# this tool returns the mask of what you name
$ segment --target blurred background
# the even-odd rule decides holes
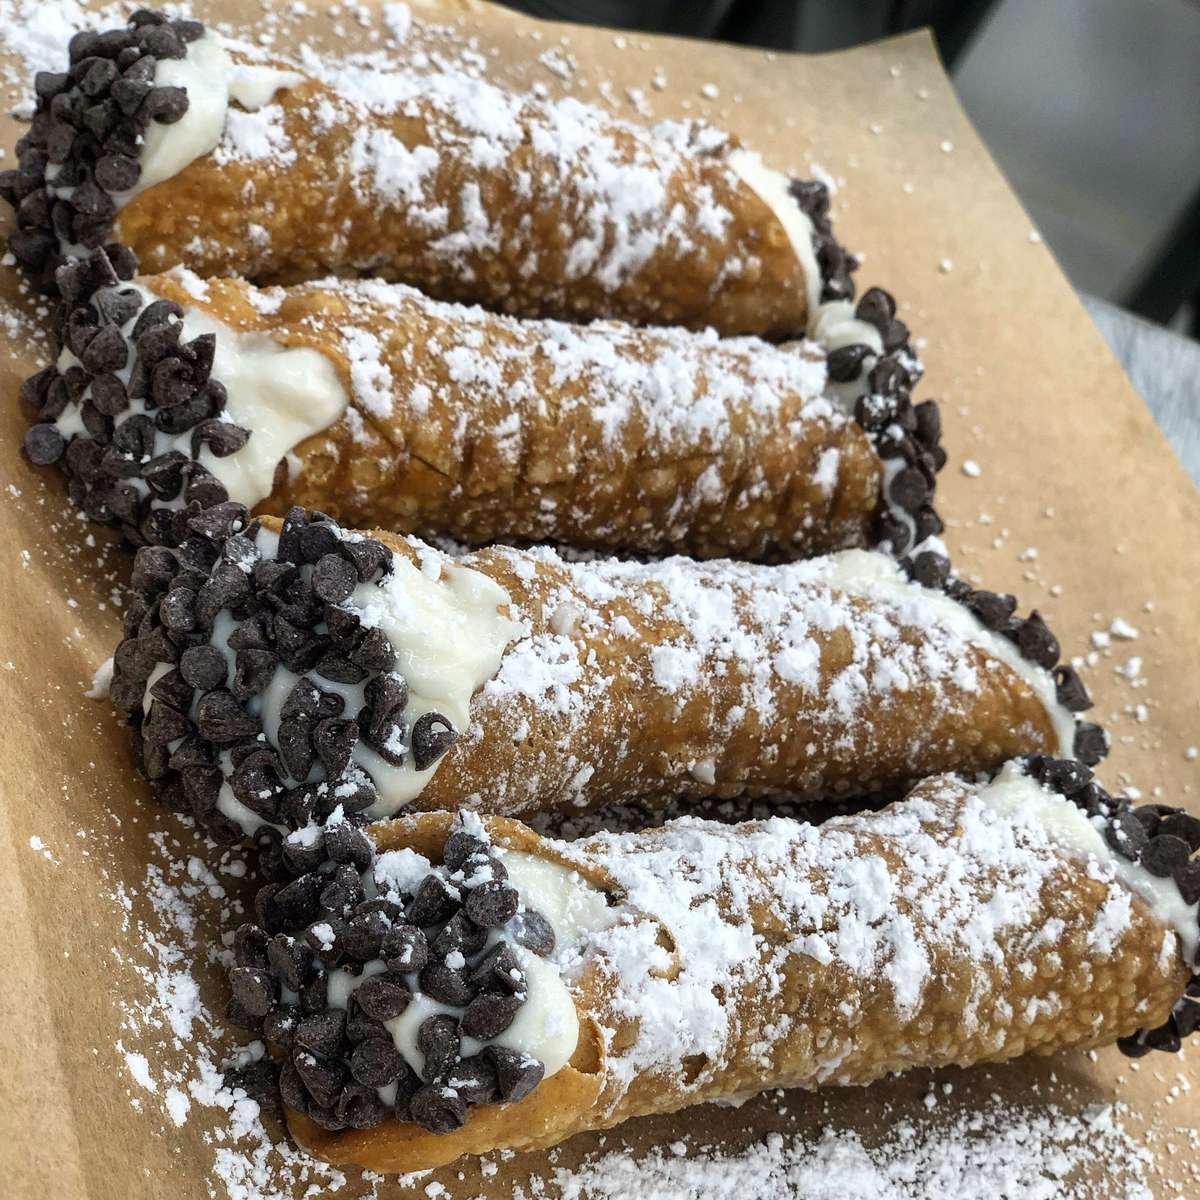
[[[963,105],[1111,342],[1121,331],[1121,311],[1192,338],[1200,337],[1200,0],[507,0],[530,15],[809,52],[833,50],[922,26],[932,27]],[[1200,381],[1192,378],[1193,405]]]

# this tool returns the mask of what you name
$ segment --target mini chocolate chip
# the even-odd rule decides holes
[[[512,1023],[523,1002],[522,998],[507,993],[485,992],[475,997],[468,1005],[463,1016],[461,1027],[464,1035],[483,1040],[494,1038],[506,1030]]]
[[[281,1067],[279,1081],[280,1093],[284,1103],[290,1108],[303,1113],[308,1107],[309,1094],[290,1056]]]
[[[435,874],[428,874],[419,884],[408,914],[408,920],[413,925],[425,928],[445,922],[460,907],[461,901],[458,891],[440,876]]]
[[[1016,597],[1010,594],[1000,594],[984,590],[973,591],[967,601],[967,605],[987,628],[993,631],[1001,631],[1007,628],[1016,608]]]
[[[155,86],[148,94],[141,109],[149,118],[164,124],[172,124],[181,119],[188,107],[187,93],[185,89],[171,86]]]
[[[1153,875],[1164,878],[1172,877],[1177,870],[1188,862],[1189,851],[1187,843],[1183,840],[1170,834],[1159,833],[1148,841],[1141,853],[1139,860],[1141,866]]]
[[[889,487],[889,495],[892,501],[906,511],[911,512],[916,510],[928,501],[931,493],[929,484],[923,472],[914,467],[906,467],[893,478]]]
[[[191,452],[194,457],[199,457],[202,447],[206,445],[217,459],[227,457],[242,449],[247,443],[250,437],[249,430],[230,421],[218,418],[210,418],[202,421],[193,427],[191,441]]]
[[[325,828],[323,835],[323,849],[328,858],[335,863],[352,865],[358,870],[366,870],[370,865],[374,857],[374,849],[370,838],[361,830],[345,822]]]
[[[295,1033],[302,1016],[300,1009],[293,1005],[279,1005],[266,1015],[263,1022],[263,1033],[268,1040],[284,1049],[290,1049],[293,1043]]]
[[[447,1081],[448,1086],[470,1105],[493,1104],[499,1095],[498,1085],[494,1066],[480,1054],[460,1060],[453,1068]]]
[[[333,682],[351,685],[360,683],[367,678],[369,672],[335,651],[331,650],[321,655],[314,669],[324,678]]]
[[[211,741],[222,744],[243,738],[256,736],[260,729],[259,722],[243,710],[231,693],[222,689],[212,691],[202,697],[197,707],[196,720],[202,736]]]
[[[196,594],[189,589],[181,587],[173,587],[159,604],[159,614],[164,626],[173,633],[186,633],[192,631],[195,627],[194,609]]]
[[[136,159],[118,154],[103,155],[98,161],[94,169],[95,179],[107,192],[121,192],[133,187],[141,176],[141,167]]]
[[[1106,839],[1111,847],[1130,861],[1137,862],[1143,849],[1147,845],[1148,838],[1145,828],[1132,813],[1126,810],[1118,813],[1112,818],[1105,830]]]
[[[312,951],[302,942],[288,934],[279,933],[271,938],[267,946],[267,955],[272,969],[292,992],[299,992],[306,980],[314,959]],[[271,885],[273,889],[272,895],[279,890],[279,886]]]
[[[294,1049],[292,1060],[308,1092],[318,1104],[328,1107],[333,1104],[349,1079],[348,1069],[340,1062],[326,1060],[304,1049]],[[298,1043],[303,1021],[295,1036]]]
[[[231,690],[238,699],[243,701],[266,690],[274,677],[278,661],[273,653],[267,650],[248,649],[237,652],[236,660],[236,671]]]
[[[275,1002],[275,992],[274,979],[268,971],[259,967],[233,967],[229,973],[229,983],[235,999],[253,1016],[262,1017],[268,1013]]]
[[[519,902],[518,893],[513,887],[498,881],[490,881],[470,890],[466,896],[465,910],[470,919],[483,928],[498,928],[506,923],[516,914]]]
[[[832,350],[827,357],[827,371],[830,380],[836,383],[848,383],[858,378],[862,371],[864,360],[873,353],[870,346],[860,343],[855,343]]]
[[[237,966],[264,967],[268,965],[267,949],[268,939],[264,931],[254,924],[247,922],[239,926],[234,935],[234,955]]]
[[[471,920],[462,910],[452,916],[435,938],[430,946],[430,955],[435,958],[444,960],[447,955],[456,950],[469,957],[482,950],[487,940],[487,931]]]
[[[1074,754],[1083,762],[1089,766],[1094,766],[1104,758],[1108,751],[1108,739],[1103,729],[1095,724],[1081,721],[1076,727],[1074,739]]]
[[[155,699],[161,701],[182,713],[186,713],[193,697],[193,688],[185,681],[177,668],[169,671],[159,677],[151,689],[149,694]]]
[[[409,1119],[421,1127],[435,1134],[445,1134],[460,1128],[466,1120],[467,1104],[456,1092],[444,1087],[427,1085],[420,1088],[411,1098],[408,1105]]]
[[[125,366],[128,358],[128,345],[123,334],[114,324],[103,327],[92,337],[80,358],[83,366],[89,373],[95,375],[119,371]]]
[[[360,582],[368,582],[379,572],[387,569],[391,562],[391,552],[381,543],[373,539],[348,540],[341,543],[339,549],[353,564]]]
[[[346,1017],[345,1011],[340,1009],[326,1009],[326,1010],[306,1017],[300,1021],[295,1031],[294,1040],[295,1045],[314,1054],[330,1057],[338,1055],[344,1045]]]
[[[309,564],[317,564],[326,554],[335,554],[342,543],[334,524],[321,521],[315,521],[300,529],[298,535],[298,546],[301,562]]]
[[[24,453],[32,464],[40,466],[50,465],[62,458],[67,443],[57,429],[52,424],[38,424],[31,427],[25,434],[23,445]]]
[[[474,991],[462,970],[449,967],[443,962],[434,960],[428,963],[420,974],[420,989],[433,999],[445,1004],[460,1007],[467,1005],[474,996]]]
[[[1025,658],[1046,669],[1052,669],[1060,656],[1060,646],[1058,641],[1046,625],[1038,611],[1034,610],[1018,627],[1016,638],[1018,647]]]
[[[1186,904],[1194,904],[1200,901],[1200,862],[1190,862],[1176,869],[1174,878],[1182,898]]]
[[[540,957],[548,957],[553,951],[556,940],[553,928],[541,912],[536,909],[526,907],[516,918],[513,935],[515,940]]]
[[[377,910],[354,916],[347,924],[347,930],[341,941],[341,948],[346,955],[363,963],[379,957],[383,939],[391,925],[386,916]]]
[[[338,779],[345,771],[358,738],[358,727],[356,721],[337,718],[319,721],[314,728],[312,740],[313,746],[330,780]]]
[[[1064,664],[1054,668],[1054,676],[1056,684],[1056,699],[1071,712],[1081,712],[1091,707],[1092,701],[1083,682],[1073,667]]]
[[[321,908],[324,912],[348,918],[365,898],[362,882],[356,870],[350,864],[341,864],[329,875],[320,895]],[[362,936],[378,936],[367,926],[359,933],[353,956],[365,960],[376,956],[372,942],[362,943]],[[343,939],[348,930],[343,930]]]
[[[287,928],[306,927],[320,916],[319,896],[323,886],[323,877],[314,870],[284,885],[273,897],[274,908]]]
[[[1173,1018],[1178,1033],[1181,1038],[1187,1038],[1194,1034],[1200,1027],[1200,1005],[1191,999],[1184,999],[1178,1002],[1173,1012]]]
[[[879,287],[871,287],[865,291],[855,307],[855,317],[873,326],[882,333],[895,317],[896,311],[895,301],[891,294]]]
[[[1041,782],[1068,797],[1073,796],[1092,780],[1092,772],[1084,765],[1074,760],[1064,759],[1047,759],[1042,763],[1037,775]]]
[[[431,1083],[444,1078],[458,1059],[460,1043],[458,1023],[452,1016],[441,1014],[428,1017],[418,1028],[416,1044],[424,1060],[421,1075],[425,1082]]]
[[[429,959],[429,948],[424,934],[418,927],[410,925],[398,925],[388,930],[384,936],[378,953],[390,970],[400,973],[419,973],[426,965]]]
[[[367,630],[347,655],[351,662],[367,671],[391,671],[396,664],[397,658],[394,648],[384,632],[379,627]]]
[[[302,781],[307,779],[316,756],[311,744],[311,737],[313,722],[305,718],[294,717],[280,721],[276,739],[285,767],[292,778]]]
[[[910,571],[911,577],[922,586],[934,590],[942,590],[949,575],[950,563],[946,557],[933,551],[923,551],[911,560]]]
[[[203,691],[211,691],[222,686],[227,679],[227,667],[225,656],[214,646],[207,644],[188,647],[181,655],[179,667],[182,676],[190,685]]]
[[[1168,834],[1181,839],[1187,844],[1189,854],[1200,849],[1200,819],[1188,813],[1181,811],[1172,811],[1164,815],[1159,827],[1159,833]]]
[[[544,1077],[544,1065],[536,1059],[521,1052],[490,1044],[482,1053],[490,1060],[496,1071],[499,1095],[501,1100],[508,1103],[518,1102],[534,1090]]]
[[[398,1079],[406,1064],[403,1057],[388,1037],[372,1037],[359,1042],[351,1054],[350,1063],[351,1073],[358,1082],[369,1087],[383,1087]]]
[[[456,830],[450,834],[445,843],[443,854],[444,865],[452,872],[458,871],[463,868],[469,858],[479,855],[487,856],[490,852],[490,845],[482,839],[461,830]]]
[[[349,597],[358,581],[353,565],[337,554],[331,553],[323,556],[315,565],[312,578],[312,586],[317,596],[326,603],[337,604]]]
[[[418,771],[424,771],[433,765],[441,756],[445,754],[458,738],[458,734],[448,719],[436,712],[428,712],[421,715],[413,725],[411,738],[414,764]]]
[[[412,995],[404,984],[396,980],[375,976],[360,984],[354,993],[359,1005],[367,1015],[381,1022],[385,1022],[398,1016],[405,1011],[412,999]]]
[[[504,942],[500,942],[473,967],[468,972],[468,980],[472,987],[479,991],[499,989],[511,994],[525,991],[527,984],[526,977],[510,947]]]

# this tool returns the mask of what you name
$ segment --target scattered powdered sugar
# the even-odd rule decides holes
[[[853,1020],[827,1030],[829,995],[789,997],[797,1006],[782,1017],[747,1004],[746,997],[776,995],[786,984],[797,955],[887,989],[899,1027],[918,1017],[934,978],[933,961],[981,970],[986,987],[972,989],[961,1016],[964,1032],[998,1030],[989,1002],[993,972],[1006,979],[1024,959],[1034,963],[1054,951],[1031,916],[1043,911],[1042,889],[1068,862],[1032,806],[1001,817],[973,787],[943,780],[927,782],[902,804],[876,814],[836,818],[818,826],[776,818],[737,827],[683,818],[660,830],[634,834],[601,833],[557,848],[572,860],[599,865],[619,887],[625,910],[638,918],[592,934],[583,964],[595,957],[615,982],[611,1010],[636,1028],[636,1035],[608,1060],[606,1104],[615,1109],[633,1080],[659,1073],[684,1089],[699,1090],[732,1064],[758,1060],[769,1073],[781,1038],[794,1037],[794,1024],[811,1022],[828,1037],[815,1067],[791,1066],[795,1082],[862,1082],[851,1065],[857,1048]],[[1102,864],[1090,862],[1087,871],[1108,884],[1108,898],[1094,917],[1080,916],[1077,931],[1100,962],[1116,956],[1131,925],[1131,895]],[[1055,1009],[1056,996],[1035,994],[1027,1019]],[[684,1083],[680,1063],[698,1058],[705,1066]],[[670,932],[677,971],[660,937],[660,924]]]
[[[977,1111],[963,1114],[948,1122],[898,1121],[873,1145],[851,1130],[830,1129],[809,1138],[772,1133],[760,1142],[737,1151],[680,1142],[638,1154],[622,1149],[592,1157],[576,1169],[554,1169],[547,1181],[514,1191],[514,1200],[551,1195],[559,1200],[643,1200],[648,1197],[676,1200],[776,1200],[787,1195],[812,1200],[944,1200],[951,1195],[993,1200],[1152,1200],[1146,1181],[1151,1155],[1121,1124],[1121,1106],[1097,1105],[1075,1115],[1053,1107],[1030,1108],[993,1101]]]

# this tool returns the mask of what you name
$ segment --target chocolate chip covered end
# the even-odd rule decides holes
[[[1091,698],[1082,680],[1071,665],[1059,662],[1062,646],[1037,609],[1024,618],[1016,613],[1017,601],[1015,595],[974,588],[953,573],[948,558],[936,551],[926,550],[901,559],[900,564],[911,580],[933,590],[938,590],[967,607],[986,628],[1012,642],[1023,658],[1053,675],[1057,702],[1075,715],[1092,707]],[[1108,754],[1109,738],[1101,726],[1076,718],[1073,752],[1077,760],[1086,767],[1094,766]]]
[[[895,298],[883,288],[872,287],[856,302],[854,316],[879,332],[882,354],[862,342],[839,347],[829,352],[827,363],[829,377],[835,384],[861,383],[854,405],[854,417],[871,439],[882,461],[897,464],[890,472],[873,536],[875,545],[889,544],[897,558],[942,532],[945,526],[933,505],[937,475],[948,458],[941,444],[941,420],[938,402],[932,399],[913,405],[912,392],[923,371],[911,346],[908,326],[898,318]],[[790,194],[812,224],[814,253],[821,273],[820,302],[853,300],[856,288],[852,276],[860,262],[835,239],[829,215],[829,190],[821,181],[794,179],[789,186]],[[864,371],[868,357],[874,360],[869,371]]]
[[[59,268],[56,275],[62,299],[58,312],[56,364],[66,349],[70,365],[47,367],[26,381],[20,394],[34,422],[25,437],[24,452],[35,465],[58,464],[66,475],[69,497],[91,520],[119,527],[130,544],[179,546],[189,535],[200,511],[227,503],[230,497],[221,481],[198,460],[205,449],[220,459],[243,448],[251,432],[223,418],[227,390],[212,374],[216,337],[207,334],[186,342],[181,339],[181,308],[168,300],[151,300],[129,285],[137,265],[116,246]],[[75,416],[64,435],[58,424],[63,415]]]
[[[1089,768],[1081,762],[1038,755],[1024,759],[1025,772],[1044,786],[1068,798],[1090,817],[1102,819],[1106,844],[1118,855],[1160,879],[1172,881],[1186,905],[1200,904],[1200,857],[1192,858],[1200,849],[1200,819],[1181,809],[1163,804],[1134,805],[1127,797],[1113,797],[1095,781]],[[1129,1057],[1139,1057],[1152,1051],[1178,1052],[1183,1039],[1200,1029],[1200,972],[1194,974],[1168,1019],[1161,1026],[1142,1030],[1117,1042],[1121,1051]]]
[[[396,667],[396,652],[380,629],[366,626],[349,600],[354,587],[378,582],[391,571],[392,553],[378,541],[348,536],[328,517],[295,507],[285,516],[274,553],[262,552],[257,543],[259,528],[241,505],[225,503],[192,514],[177,547],[145,546],[136,555],[122,641],[115,652],[111,698],[132,717],[136,754],[160,801],[192,818],[219,843],[242,841],[247,826],[230,818],[227,791],[250,813],[267,878],[285,880],[331,855],[343,862],[364,850],[344,828],[321,828],[337,810],[352,824],[363,823],[379,795],[374,777],[355,758],[360,745],[394,768],[410,760],[417,771],[429,768],[456,741],[456,730],[440,713],[425,713],[407,727],[408,685]],[[291,674],[272,739],[267,740],[261,700],[281,670]],[[347,702],[345,686],[362,685],[360,706]]]
[[[39,72],[35,77],[36,109],[29,131],[16,143],[18,168],[0,172],[0,196],[14,208],[17,224],[8,245],[20,267],[41,291],[57,295],[56,269],[63,263],[67,246],[74,253],[96,249],[108,243],[118,205],[115,197],[135,186],[141,175],[139,157],[145,133],[152,121],[170,125],[183,117],[189,103],[185,89],[153,85],[158,60],[184,58],[188,44],[204,35],[204,26],[194,20],[171,19],[162,13],[139,9],[124,29],[77,33],[69,43],[67,72]]]
[[[266,1039],[276,1064],[278,1093],[284,1104],[330,1131],[370,1128],[387,1120],[410,1121],[437,1135],[460,1128],[471,1106],[515,1102],[529,1094],[544,1077],[542,1061],[501,1043],[528,996],[529,985],[514,945],[545,958],[555,943],[543,914],[524,906],[488,841],[456,828],[445,841],[442,866],[399,886],[376,871],[377,855],[364,834],[369,853],[350,863],[343,857],[322,859],[294,881],[264,886],[255,902],[256,921],[237,930],[228,1018]],[[400,1050],[387,1023],[404,1014],[422,996],[440,1007],[420,1022],[415,1037],[421,1071]],[[330,978],[340,980],[335,996],[349,983],[344,1006],[330,1003]]]

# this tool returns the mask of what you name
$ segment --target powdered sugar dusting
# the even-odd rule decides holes
[[[563,1200],[633,1200],[648,1196],[690,1200],[774,1200],[787,1195],[813,1200],[940,1200],[957,1195],[989,1200],[1152,1200],[1146,1181],[1151,1155],[1122,1125],[1123,1106],[1097,1105],[1077,1114],[1054,1108],[1013,1107],[996,1100],[950,1121],[922,1124],[906,1119],[894,1124],[879,1143],[869,1144],[854,1131],[831,1129],[808,1138],[774,1133],[739,1152],[681,1141],[638,1154],[622,1149],[591,1157],[580,1168],[553,1170],[548,1185],[516,1190],[515,1200],[550,1194]]]

